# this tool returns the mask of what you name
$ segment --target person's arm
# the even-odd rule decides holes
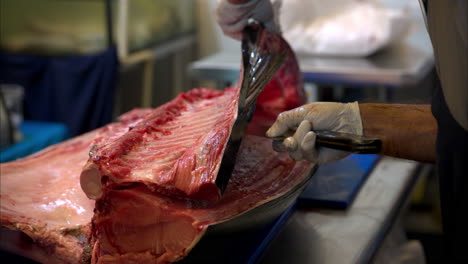
[[[315,145],[316,134],[312,131],[330,130],[339,132],[378,138],[382,140],[382,150],[380,154],[425,162],[435,162],[435,144],[437,124],[431,112],[429,105],[375,104],[342,103],[326,102],[314,102],[280,114],[274,124],[266,133],[269,138],[284,135],[289,130],[295,130],[295,134],[283,141],[283,149],[287,150],[292,158],[296,160],[306,159],[321,164],[331,162],[343,158],[349,153],[322,147],[317,149]]]
[[[430,105],[389,104],[360,104],[359,107],[361,115],[364,136],[380,138],[382,141],[382,154],[402,158],[426,162],[435,162],[435,144],[437,128],[437,124],[431,112]]]
[[[262,23],[268,30],[277,32],[279,31],[279,27],[275,21],[273,6],[269,0],[219,0],[215,12],[216,19],[224,34],[240,41],[242,37],[242,31],[247,24],[250,18],[254,19]]]

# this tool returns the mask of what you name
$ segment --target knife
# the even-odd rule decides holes
[[[288,56],[295,56],[291,48],[280,34],[266,30],[262,25],[251,18],[243,32],[242,45],[242,60],[239,84],[238,115],[232,129],[231,134],[224,153],[216,181],[218,187],[223,193],[227,185],[235,164],[237,154],[243,137],[255,110],[255,105],[258,97]],[[317,135],[316,143],[317,147],[321,146],[358,153],[376,153],[380,152],[381,146],[381,141],[376,138],[370,138],[330,131],[316,131]],[[291,131],[283,137],[274,138],[272,144],[274,149],[278,151],[285,151],[281,141],[290,136],[295,132]]]
[[[316,147],[324,147],[356,153],[361,154],[371,154],[380,153],[382,144],[380,139],[376,138],[361,136],[352,134],[344,133],[333,131],[314,131],[316,134]],[[273,140],[272,145],[274,150],[278,152],[287,152],[283,144],[283,140],[289,137],[294,135],[294,131],[288,130],[283,136],[270,138]]]
[[[253,116],[257,99],[260,94],[286,59],[287,53],[280,44],[283,40],[279,34],[267,31],[262,25],[253,19],[249,19],[248,25],[243,31],[243,35],[241,48],[242,54],[242,60],[239,83],[238,114],[223,156],[216,181],[216,184],[221,191],[224,192],[234,167],[237,155],[241,142],[249,123]]]

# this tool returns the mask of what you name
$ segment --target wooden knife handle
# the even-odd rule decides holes
[[[382,144],[380,139],[344,133],[337,132],[333,131],[316,131],[316,147],[324,147],[356,153],[363,154],[371,154],[380,153]],[[285,136],[273,138],[273,147],[276,151],[281,152],[286,152],[282,144],[283,140],[288,137],[293,135],[294,132],[291,131],[290,133],[286,133]]]

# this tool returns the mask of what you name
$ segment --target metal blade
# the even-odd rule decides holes
[[[244,30],[242,42],[242,64],[238,86],[240,90],[239,94],[238,109],[238,114],[225,150],[217,178],[216,183],[222,192],[225,190],[235,164],[237,153],[246,130],[255,110],[255,105],[258,97],[268,83],[284,62],[288,54],[288,50],[284,48],[287,44],[279,34],[265,30],[263,26],[252,19]]]

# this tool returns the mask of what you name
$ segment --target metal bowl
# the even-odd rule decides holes
[[[306,187],[319,166],[314,166],[304,179],[300,183],[283,195],[277,198],[248,211],[230,220],[209,226],[207,231],[203,237],[186,257],[178,263],[190,264],[191,263],[252,263],[260,257],[260,253],[266,248],[268,243],[274,236],[278,229],[288,218],[288,212],[293,210],[293,207],[297,199]]]

